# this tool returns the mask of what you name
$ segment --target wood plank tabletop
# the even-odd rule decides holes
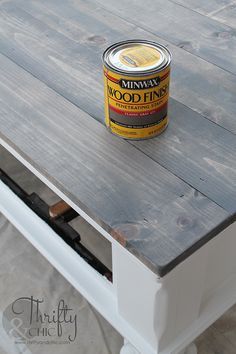
[[[100,0],[16,0],[5,0],[0,3],[0,76],[0,137],[11,146],[67,196],[158,275],[163,276],[236,219],[236,37],[232,19],[228,23],[225,19],[234,8],[229,0],[211,0],[206,7],[204,2],[159,0],[141,3],[111,0],[105,4]],[[101,55],[104,49],[113,42],[133,38],[149,39],[167,45],[173,54],[169,127],[161,136],[147,141],[129,142],[113,136],[104,127],[102,66]]]

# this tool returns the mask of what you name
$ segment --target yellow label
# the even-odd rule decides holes
[[[131,67],[145,67],[150,66],[156,64],[160,61],[161,57],[161,56],[160,52],[156,49],[151,47],[138,45],[127,49],[125,49],[120,53],[119,58],[120,62],[125,65]]]
[[[167,108],[169,93],[169,80],[170,68],[168,67],[160,72],[147,76],[128,76],[113,72],[104,67],[105,108],[105,121],[108,128],[115,134],[128,139],[145,139],[157,135],[164,130],[168,123]]]

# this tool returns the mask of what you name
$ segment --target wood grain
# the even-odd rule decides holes
[[[235,0],[212,0],[208,1],[204,0],[171,0],[172,2],[193,10],[198,12],[202,14],[211,16],[211,14],[219,11],[224,8],[229,6],[235,2]]]
[[[222,23],[233,28],[236,28],[236,0],[213,0],[209,1],[201,0],[169,0],[172,2],[180,5],[185,8],[190,9],[199,13],[207,16]]]
[[[136,25],[141,27],[182,48],[189,52],[194,54],[230,72],[236,74],[236,33],[232,28],[184,7],[167,0],[146,0],[144,7],[142,2],[121,0],[118,2],[114,0],[105,3],[101,0],[94,0],[94,3],[98,3],[105,8]],[[227,56],[221,54],[227,52]]]
[[[171,121],[167,130],[157,138],[146,141],[131,142],[138,148],[166,168],[201,192],[209,197],[228,211],[236,212],[236,139],[235,135],[215,125],[176,101],[170,100],[169,113]]]
[[[172,2],[183,6],[189,9],[191,9],[201,14],[203,14],[213,19],[223,23],[233,28],[236,28],[236,0],[213,0],[209,1],[201,0],[169,0]],[[234,31],[231,32],[234,33]]]
[[[230,26],[236,30],[236,2],[233,3],[218,11],[213,13],[211,16],[213,18],[216,20],[217,20]]]
[[[125,37],[136,38],[145,38],[158,41],[168,45],[173,54],[171,89],[172,97],[176,99],[229,130],[236,133],[236,120],[235,116],[236,106],[236,81],[234,76],[215,66],[181,49],[163,41],[159,38],[120,19],[99,8],[94,8],[88,3],[67,1],[65,7],[55,6],[54,2],[49,2],[45,4],[41,2],[23,2],[20,9],[15,3],[8,3],[3,6],[0,18],[2,30],[1,46],[0,50],[6,55],[65,97],[91,114],[98,120],[103,121],[103,109],[101,105],[103,98],[103,86],[101,66],[101,55],[106,46]],[[93,85],[93,92],[89,89]]]
[[[69,1],[67,7],[52,7],[51,2],[46,4],[30,2],[26,5],[30,14],[9,4],[5,4],[4,10],[6,19],[2,24],[6,38],[2,47],[4,51],[18,63],[61,94],[103,123],[103,87],[100,56],[105,45],[113,38],[121,37],[120,26],[115,21],[122,21],[115,17],[112,29],[107,21],[106,12],[97,8],[92,10],[87,3],[79,8]],[[166,133],[159,138],[149,142],[140,142],[135,145],[172,172],[203,193],[227,210],[231,212],[236,210],[235,194],[236,190],[235,141],[235,136],[213,124],[184,106],[172,101],[170,108],[171,123]],[[219,124],[236,128],[235,114],[236,110],[236,86],[234,77],[220,69],[178,48],[174,53],[174,61],[172,73],[172,93],[198,111],[209,116]],[[134,28],[126,22],[122,22],[122,31],[126,33],[130,30],[145,36],[146,32]],[[96,31],[100,41],[98,46],[85,38],[91,38]],[[90,15],[91,19],[88,28],[87,19]],[[185,63],[183,64],[182,52],[185,56]],[[84,20],[80,23],[79,19],[85,16]],[[79,35],[85,32],[87,37]],[[34,12],[37,19],[32,16]],[[219,80],[223,83],[218,85]],[[105,43],[100,39],[104,38]],[[29,54],[28,47],[31,49]]]
[[[5,57],[0,55],[0,95],[1,99],[0,114],[1,137],[44,176],[114,237],[120,239],[127,248],[158,274],[162,276],[233,221],[234,217],[169,172],[125,141],[111,135],[104,126],[60,96]]]
[[[17,7],[14,3],[7,3],[3,5],[0,18],[2,31],[0,50],[6,55],[58,92],[100,121],[103,121],[103,85],[101,65],[101,56],[103,51],[110,43],[127,38],[144,38],[157,41],[168,45],[173,54],[173,59],[171,83],[171,96],[218,124],[235,133],[236,133],[236,120],[235,116],[236,106],[236,91],[235,76],[189,53],[162,40],[156,36],[136,27],[98,7],[94,8],[87,2],[75,1],[66,1],[64,6],[55,6],[55,2],[24,2],[19,1],[21,8]]]

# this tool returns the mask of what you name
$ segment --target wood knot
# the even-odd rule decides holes
[[[182,41],[184,42],[179,42],[181,43],[177,44],[178,47],[184,49],[189,50],[193,48],[192,43],[188,41]]]
[[[177,221],[177,225],[181,228],[183,229],[191,227],[193,225],[193,221],[190,219],[184,216],[179,216],[181,217],[178,217]]]
[[[215,32],[213,33],[214,37],[216,37],[222,39],[229,39],[235,36],[236,36],[236,30],[232,30],[234,29],[226,31]]]
[[[86,39],[90,42],[92,42],[98,44],[104,44],[106,41],[107,40],[103,37],[99,35],[94,35],[89,37]]]
[[[140,233],[141,228],[139,224],[133,223],[125,223],[113,227],[111,234],[116,240],[124,246],[126,245],[126,242],[127,240],[136,239]]]

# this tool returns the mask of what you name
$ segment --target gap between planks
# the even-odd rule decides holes
[[[222,122],[214,120],[214,116],[212,117],[210,111],[209,117],[207,114],[209,107],[206,106],[203,110],[199,109],[198,104],[197,104],[196,108],[191,102],[185,103],[186,99],[185,95],[183,95],[184,99],[180,100],[179,97],[175,98],[176,101],[181,103],[192,110],[214,123],[220,126],[233,134],[235,132],[226,127],[228,126],[228,122],[222,126]],[[169,44],[178,50],[186,52],[186,54],[194,57],[198,59],[199,63],[202,61],[213,67],[215,67],[228,75],[232,76],[232,80],[235,74],[227,70],[209,62],[203,58],[194,54],[189,51],[187,51],[183,48],[171,43],[167,40],[160,39],[168,46]],[[96,1],[100,9],[113,15],[114,18],[120,18],[125,23],[146,33],[158,38],[158,36],[152,32],[141,27],[136,25],[135,23],[132,23],[126,19],[122,18],[119,14],[116,14],[103,6]],[[19,61],[14,61],[14,59],[3,50],[2,49],[2,53],[7,57],[12,60],[27,71],[30,72],[35,77],[39,78],[39,79],[57,92],[59,92],[62,96],[67,98],[67,100],[75,104],[80,107],[75,101],[66,95],[62,94],[60,90],[55,89],[48,81],[40,78],[34,72],[27,70],[27,68],[19,63]],[[35,17],[29,12],[24,8],[24,12],[31,16],[43,25],[46,25],[58,34],[57,30],[52,27],[46,22],[42,21]],[[67,36],[64,32],[63,35],[66,38],[71,40],[71,38]],[[228,77],[227,82],[230,86],[230,81]],[[213,100],[213,106],[217,102]],[[223,107],[223,111],[225,111],[225,107]],[[207,112],[204,114],[204,109]],[[95,120],[98,117],[94,116]],[[231,110],[230,113],[231,116]],[[236,135],[236,130],[235,133]]]
[[[101,1],[97,0],[90,1],[88,0],[91,4],[95,3],[100,6],[103,10],[105,10],[115,16],[149,33],[159,37],[160,38],[164,41],[169,43],[174,46],[180,48],[188,53],[189,53],[223,70],[235,76],[236,76],[236,72],[232,71],[213,62],[207,59],[202,56],[195,53],[183,47],[178,47],[178,45],[173,41],[164,37],[163,38],[159,32],[158,34],[154,31],[153,31],[148,27],[144,25],[138,24],[133,20],[129,19],[110,9],[101,3]],[[197,15],[215,22],[216,23],[220,25],[224,25],[226,27],[231,31],[235,30],[234,29],[234,28],[213,17],[206,16],[206,15],[202,13],[187,7],[171,0],[166,0],[168,1],[174,5],[175,5],[191,12],[192,12]]]

